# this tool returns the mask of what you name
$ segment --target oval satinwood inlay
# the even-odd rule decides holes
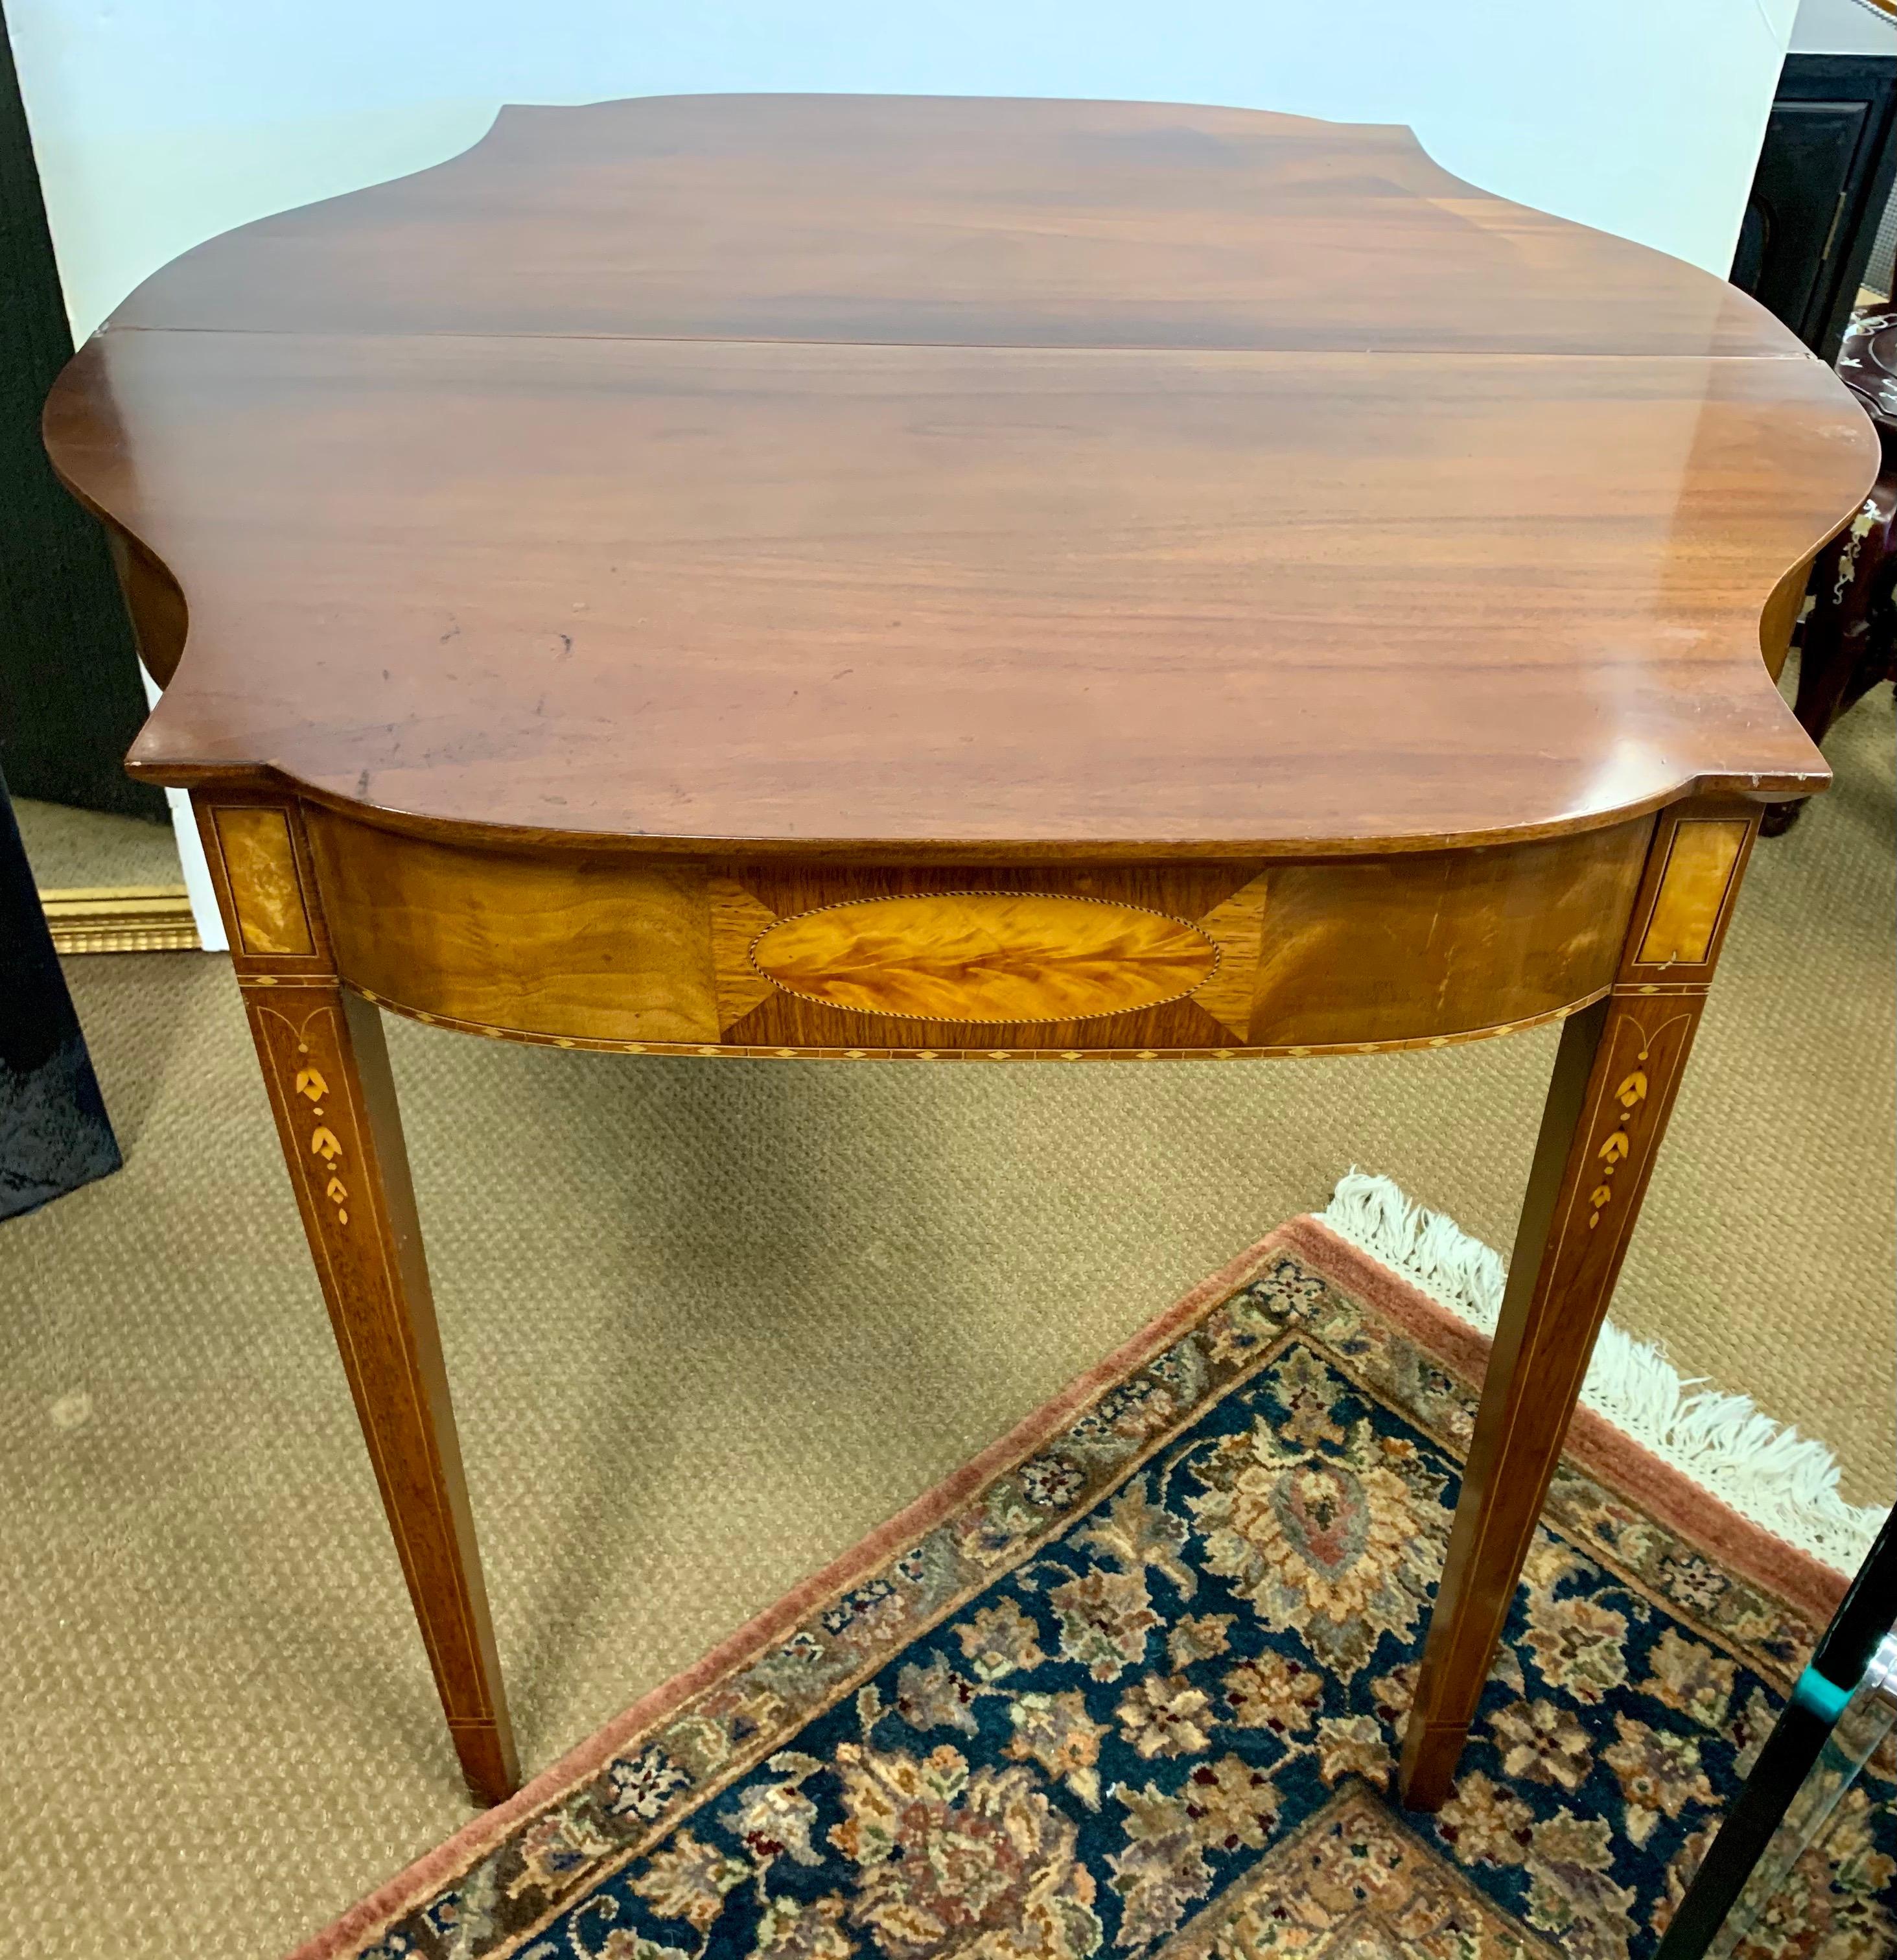
[[[1161,913],[1116,902],[1042,893],[958,892],[855,900],[779,920],[752,943],[751,959],[759,973],[790,993],[839,1009],[942,1022],[1061,1022],[1127,1011],[1184,998],[1212,976],[1221,957],[1217,943],[1194,925]]]

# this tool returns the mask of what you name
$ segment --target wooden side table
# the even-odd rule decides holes
[[[1876,445],[1838,382],[1749,298],[1669,259],[1490,197],[1440,171],[1405,131],[1160,104],[737,97],[509,110],[474,151],[434,170],[252,225],[193,252],[142,287],[73,361],[48,405],[49,447],[65,479],[111,529],[148,663],[168,685],[129,766],[193,794],[291,1178],[456,1746],[476,1796],[501,1798],[517,1778],[378,1010],[498,1038],[625,1052],[1076,1065],[1387,1050],[1566,1023],[1404,1757],[1407,1799],[1443,1799],[1685,1064],[1765,800],[1812,792],[1827,772],[1765,673],[1759,636],[1872,480]]]

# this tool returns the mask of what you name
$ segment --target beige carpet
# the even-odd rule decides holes
[[[169,822],[102,813],[21,797],[14,799],[14,812],[37,885],[40,892],[100,887],[182,885],[183,876],[173,832]]]
[[[614,1058],[499,1046],[396,1023],[391,1032],[523,1756],[536,1769],[942,1475],[1268,1227],[1322,1201],[1351,1163],[1381,1170],[1493,1242],[1509,1243],[1553,1035],[1387,1060],[1063,1070]],[[130,1162],[120,1176],[0,1230],[0,1950],[38,1956],[272,1955],[455,1826],[466,1814],[223,963],[179,954],[75,959],[68,966]],[[1853,1500],[1887,1500],[1892,1485],[1892,705],[1883,689],[1832,740],[1842,784],[1787,840],[1762,845],[1615,1307],[1625,1325],[1837,1446]]]

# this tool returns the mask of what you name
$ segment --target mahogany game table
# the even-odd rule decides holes
[[[495,1038],[625,1053],[1070,1065],[1383,1052],[1564,1024],[1402,1766],[1409,1803],[1443,1800],[1638,1211],[1764,805],[1822,788],[1827,769],[1772,685],[1811,557],[1870,488],[1878,447],[1840,383],[1748,297],[1663,255],[1492,197],[1439,169],[1408,132],[1219,109],[1071,101],[728,96],[508,110],[474,150],[433,170],[249,225],[190,252],[142,285],[72,361],[46,412],[55,466],[110,532],[146,663],[165,688],[128,766],[192,793],[286,1161],[455,1745],[475,1796],[495,1802],[518,1780],[379,1010]]]

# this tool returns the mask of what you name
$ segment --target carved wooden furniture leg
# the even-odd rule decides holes
[[[1399,1783],[1404,1803],[1433,1810],[1445,1800],[1513,1596],[1680,1080],[1758,819],[1755,809],[1686,804],[1664,813],[1658,822],[1616,979],[1608,997],[1570,1018],[1564,1029],[1405,1743]]]
[[[471,1792],[482,1804],[499,1803],[517,1787],[518,1771],[479,1564],[386,1044],[377,1009],[342,988],[334,972],[298,814],[285,806],[228,803],[200,797],[199,815],[279,1135],[346,1373],[456,1751]]]

